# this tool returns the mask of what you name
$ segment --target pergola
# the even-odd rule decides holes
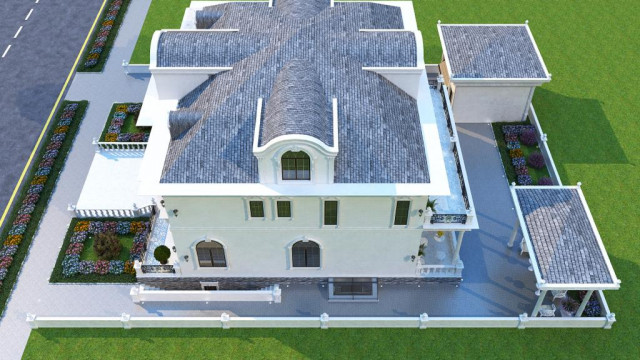
[[[522,246],[528,252],[533,271],[535,273],[538,299],[531,316],[535,317],[539,314],[548,291],[552,291],[553,295],[562,294],[569,290],[583,290],[587,292],[574,316],[580,317],[595,290],[618,290],[621,282],[616,276],[579,184],[574,186],[511,186],[511,192],[518,218],[508,245],[512,248],[518,232],[518,228],[522,228],[523,239]]]

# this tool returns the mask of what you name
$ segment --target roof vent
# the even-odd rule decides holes
[[[172,141],[181,137],[194,125],[201,119],[202,115],[198,112],[179,110],[175,111],[171,111],[169,117],[169,128]]]

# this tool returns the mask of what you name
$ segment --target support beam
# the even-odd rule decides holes
[[[547,292],[547,290],[542,290],[535,306],[532,312],[531,317],[537,317],[538,314],[543,301],[546,296]]]
[[[456,247],[452,260],[452,264],[458,263],[457,262],[459,259],[460,261],[460,251],[463,238],[465,231],[459,231],[458,234],[457,242],[456,243]]]
[[[507,245],[508,245],[509,248],[513,247],[515,240],[517,236],[520,225],[520,221],[517,218],[509,241]]]
[[[588,302],[592,296],[594,291],[595,290],[588,290],[586,294],[582,301],[582,302],[576,313],[575,317],[581,317],[584,310],[585,309]]]

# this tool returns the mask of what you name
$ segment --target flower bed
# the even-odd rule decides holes
[[[135,282],[135,271],[133,267],[133,262],[142,258],[146,242],[150,229],[149,218],[124,219],[83,219],[73,218],[51,277],[49,282]],[[125,259],[107,260],[96,259],[92,246],[88,245],[98,233],[116,233],[121,237],[128,237],[131,242],[128,254]]]
[[[499,123],[493,123],[494,133],[502,159],[503,164],[509,183],[515,182],[519,185],[552,185],[552,183],[542,155],[539,150],[536,135],[536,130],[534,126],[529,124]]]
[[[0,313],[3,312],[6,301],[10,294],[27,251],[55,186],[58,176],[62,169],[68,152],[71,147],[87,106],[87,101],[74,102],[64,101],[54,118],[31,168],[11,213],[7,216],[4,228],[1,236],[2,242],[0,246]]]
[[[112,108],[107,122],[101,136],[100,141],[107,142],[147,142],[149,137],[150,127],[137,127],[136,124],[142,103],[115,103]]]
[[[130,1],[128,0],[111,0],[107,5],[103,11],[92,36],[91,42],[88,44],[83,56],[83,60],[78,67],[78,71],[83,72],[98,72],[102,71],[109,55],[110,50],[117,35],[118,30],[124,18],[125,13]]]

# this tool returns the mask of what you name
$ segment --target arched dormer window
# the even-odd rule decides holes
[[[310,180],[310,158],[308,154],[303,151],[294,152],[292,151],[288,151],[281,157],[282,175],[282,180]]]
[[[224,247],[219,243],[215,241],[202,241],[196,245],[196,250],[198,261],[200,267],[227,267],[225,254]]]
[[[294,243],[292,247],[292,267],[320,267],[320,246],[316,243],[312,241],[299,241]]]

